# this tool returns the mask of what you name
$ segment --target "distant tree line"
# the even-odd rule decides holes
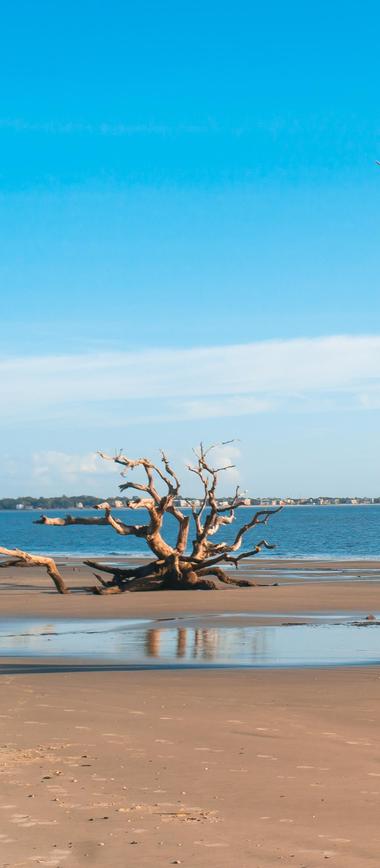
[[[25,509],[57,509],[76,508],[79,504],[83,507],[93,507],[101,501],[101,498],[88,495],[68,496],[62,495],[53,497],[33,497],[29,496],[17,498],[4,498],[0,499],[0,510],[14,510],[21,507]]]
[[[64,495],[52,497],[34,497],[28,496],[16,498],[0,498],[0,510],[34,509],[49,510],[60,509],[93,508],[103,502],[104,498],[81,494],[83,495],[68,496]],[[299,499],[291,498],[284,500],[277,498],[255,498],[242,500],[243,505],[259,506],[296,505],[336,505],[372,503],[380,504],[380,497],[370,498],[359,497],[355,498],[341,498],[326,497],[320,498]],[[174,498],[175,505],[184,508],[191,508],[199,502],[191,498],[182,499]],[[112,508],[119,508],[127,505],[124,499],[112,497],[105,500]],[[226,507],[234,498],[221,499],[215,498],[219,506]]]

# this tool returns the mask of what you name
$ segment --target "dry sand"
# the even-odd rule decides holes
[[[266,671],[112,671],[99,664],[81,668],[65,661],[43,664],[14,658],[2,661],[0,685],[0,764],[2,779],[0,802],[0,866],[50,865],[54,868],[166,866],[179,863],[187,868],[258,868],[281,865],[309,868],[329,864],[343,868],[380,865],[380,751],[379,736],[380,668],[360,668]],[[280,581],[279,587],[201,592],[134,594],[102,599],[78,594],[62,598],[52,591],[47,579],[29,570],[1,571],[1,617],[19,615],[113,617],[150,616],[226,612],[288,612],[355,611],[363,615],[380,609],[380,564],[335,565],[337,582],[300,582],[306,565],[289,565],[301,577],[293,585],[274,561],[254,568],[258,582]],[[70,565],[65,569],[73,584],[87,584],[90,576]],[[368,577],[346,583],[343,569]]]

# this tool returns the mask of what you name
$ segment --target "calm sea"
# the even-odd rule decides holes
[[[267,527],[259,527],[246,536],[246,549],[263,537],[276,545],[276,550],[258,556],[261,557],[271,555],[275,557],[365,559],[380,557],[380,505],[367,506],[288,507],[271,519]],[[107,527],[47,527],[33,523],[40,515],[34,511],[0,511],[0,544],[10,548],[17,547],[33,553],[50,553],[56,555],[101,556],[124,554],[134,556],[148,553],[141,540],[131,537],[123,538]],[[247,522],[254,511],[247,508],[239,510],[234,527],[228,526],[213,539],[231,540],[238,526]],[[114,510],[126,522],[145,524],[146,512],[129,513],[124,510]],[[174,543],[177,525],[170,515],[165,520],[166,539]],[[81,510],[80,515],[95,515],[92,510]],[[64,515],[65,511],[51,511],[51,515]]]

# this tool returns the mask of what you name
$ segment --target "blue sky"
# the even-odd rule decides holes
[[[240,481],[253,494],[380,493],[378,438],[380,396],[380,302],[379,281],[380,145],[378,9],[375,3],[320,3],[313,8],[303,2],[235,3],[67,3],[62,7],[24,2],[3,9],[0,49],[0,253],[1,311],[0,394],[3,422],[0,433],[1,495],[113,490],[117,480],[104,474],[92,457],[95,450],[123,447],[133,454],[165,446],[181,466],[197,441],[238,438]]]

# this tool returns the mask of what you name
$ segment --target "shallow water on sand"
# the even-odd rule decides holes
[[[50,622],[40,619],[8,619],[0,622],[0,657],[63,658],[111,662],[129,667],[155,668],[194,667],[274,668],[380,664],[380,621],[365,621],[360,618],[332,615],[306,616],[264,615],[257,619],[259,623],[239,623],[239,615],[234,616],[234,622],[230,625],[225,615],[208,618],[190,618],[156,621],[141,619],[119,620],[92,620],[56,619]]]

